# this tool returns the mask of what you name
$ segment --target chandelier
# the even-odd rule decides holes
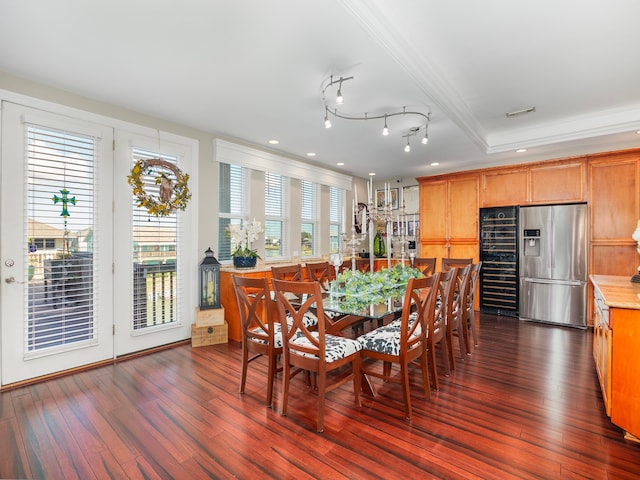
[[[389,135],[389,130],[387,122],[394,117],[399,116],[414,116],[419,120],[419,124],[410,128],[402,133],[402,138],[406,138],[406,143],[403,150],[408,153],[411,149],[410,141],[411,137],[416,137],[421,136],[421,143],[425,145],[428,143],[428,131],[431,111],[426,114],[418,111],[407,111],[405,107],[398,111],[390,112],[374,115],[370,115],[366,112],[362,114],[348,114],[337,111],[339,106],[344,104],[344,97],[342,91],[343,83],[353,79],[353,76],[345,77],[340,76],[337,80],[332,75],[322,83],[322,95],[325,112],[324,121],[325,128],[333,127],[329,116],[347,120],[379,120],[384,122],[381,133],[384,137]],[[337,90],[335,96],[335,106],[327,101],[327,92],[335,89],[337,85]]]

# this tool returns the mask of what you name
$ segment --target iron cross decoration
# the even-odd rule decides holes
[[[68,204],[70,203],[74,205],[76,204],[76,198],[74,197],[69,198],[68,196],[69,192],[66,188],[62,188],[64,189],[60,190],[61,196],[59,197],[56,195],[53,196],[52,201],[56,204],[61,201],[62,205],[62,211],[60,215],[66,219],[70,215],[68,211]]]

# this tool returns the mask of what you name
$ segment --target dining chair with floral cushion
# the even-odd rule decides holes
[[[382,379],[386,382],[395,382],[401,385],[404,407],[405,419],[412,419],[412,412],[409,373],[410,366],[417,366],[421,369],[424,395],[430,399],[430,389],[426,334],[434,320],[436,298],[440,274],[436,272],[433,276],[409,279],[404,299],[401,318],[358,337],[362,349],[361,353],[363,364],[362,370],[365,375]],[[398,364],[400,372],[393,373],[392,364]],[[373,364],[367,360],[374,360]]]
[[[283,369],[282,414],[287,415],[291,375],[291,368],[314,373],[317,381],[313,384],[317,398],[317,410],[316,431],[320,432],[324,431],[325,399],[327,393],[350,381],[353,382],[355,405],[360,407],[361,371],[360,343],[355,340],[329,334],[325,332],[325,321],[318,322],[317,330],[313,330],[306,326],[304,318],[312,309],[320,320],[325,318],[322,301],[322,294],[319,282],[291,281],[272,279],[283,337]]]
[[[273,266],[271,267],[272,279],[292,281],[307,281],[301,264],[293,264],[295,265]],[[308,327],[315,328],[318,322],[317,318],[313,310],[311,310],[306,313],[304,321]]]
[[[266,405],[271,406],[272,402],[274,380],[278,371],[277,363],[279,357],[282,353],[282,336],[280,323],[277,319],[276,304],[271,298],[269,283],[267,277],[255,278],[232,275],[232,279],[236,296],[241,325],[242,337],[242,365],[240,387],[240,394],[245,392],[248,364],[263,356],[267,358],[268,365]]]
[[[453,295],[453,300],[451,308],[450,322],[447,329],[447,333],[449,352],[449,361],[451,370],[455,370],[454,337],[458,337],[458,342],[460,358],[465,359],[468,351],[468,339],[467,330],[463,327],[467,321],[467,314],[466,301],[472,265],[468,264],[461,268],[457,268],[456,280]]]

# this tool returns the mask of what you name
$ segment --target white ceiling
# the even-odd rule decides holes
[[[311,161],[362,178],[375,171],[377,180],[412,177],[640,146],[640,27],[640,3],[636,0],[455,0],[243,0],[109,0],[1,0],[0,5],[0,71],[275,152],[306,159],[306,152],[317,152]],[[355,77],[342,85],[345,101],[341,113],[378,115],[403,109],[430,113],[429,142],[425,147],[411,137],[412,151],[405,154],[403,133],[416,124],[415,119],[395,117],[389,119],[390,136],[380,135],[384,121],[353,121],[332,119],[332,129],[323,128],[322,83],[331,75]],[[536,112],[509,118],[504,114],[535,105]],[[276,147],[268,145],[270,138],[281,141]],[[513,153],[518,148],[528,148],[527,153]]]

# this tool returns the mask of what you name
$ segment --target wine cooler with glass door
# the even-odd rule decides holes
[[[480,241],[480,259],[482,263],[482,268],[480,274],[480,311],[485,313],[518,317],[519,308],[518,239],[518,206],[508,206],[505,207],[481,208],[479,217]]]

